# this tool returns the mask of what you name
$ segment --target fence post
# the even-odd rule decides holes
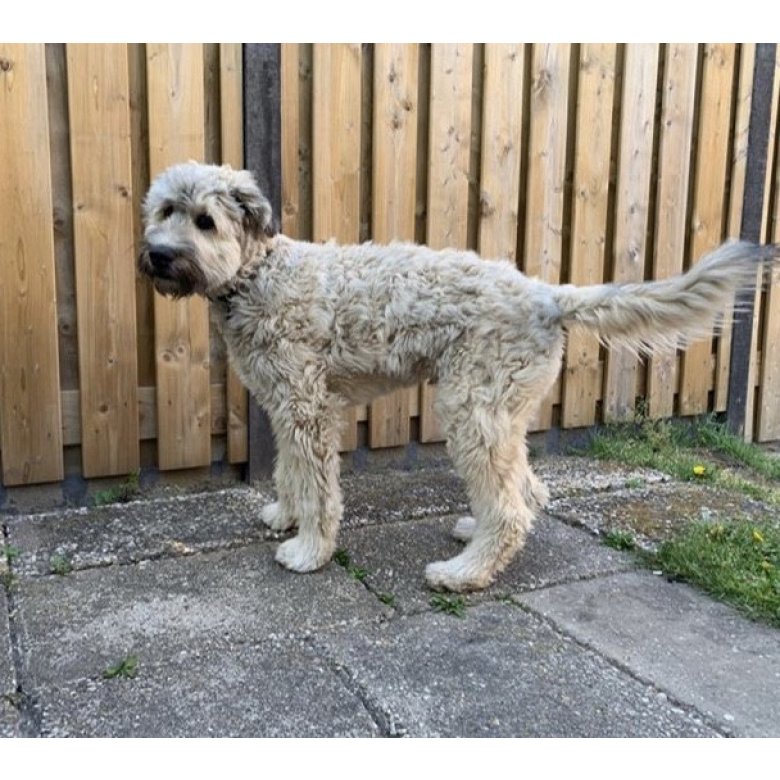
[[[246,167],[255,173],[262,190],[271,203],[275,219],[281,219],[281,44],[258,43],[243,45],[244,128],[244,156]],[[272,474],[275,449],[269,418],[250,395],[248,429],[248,460],[246,478],[249,482],[268,477]]]
[[[744,240],[761,243],[761,231],[774,75],[776,43],[756,45],[756,52],[749,127],[746,175],[740,236]],[[752,425],[752,421],[746,421],[750,358],[752,351],[752,325],[755,290],[745,290],[734,302],[740,313],[735,315],[731,345],[728,396],[726,419],[729,431],[744,439],[746,425]]]

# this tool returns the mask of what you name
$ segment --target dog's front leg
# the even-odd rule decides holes
[[[320,568],[330,560],[335,550],[337,534],[342,512],[341,494],[339,485],[338,426],[340,415],[336,409],[325,408],[308,400],[304,404],[286,403],[284,410],[273,415],[278,452],[275,475],[280,501],[280,512],[299,526],[297,536],[282,543],[276,552],[276,560],[291,570],[305,572]]]

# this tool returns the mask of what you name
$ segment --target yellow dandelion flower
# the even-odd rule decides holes
[[[706,467],[703,465],[696,465],[693,467],[693,471],[694,475],[699,476],[703,476],[706,472]]]

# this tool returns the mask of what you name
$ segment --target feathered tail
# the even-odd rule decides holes
[[[731,321],[735,294],[756,284],[758,270],[780,260],[780,245],[761,246],[742,241],[726,243],[706,256],[686,273],[661,281],[638,283],[617,283],[580,287],[565,285],[555,289],[553,293],[559,307],[564,328],[579,326],[597,333],[602,342],[609,345],[620,344],[641,353],[649,353],[658,348],[674,348],[711,335],[717,322]]]

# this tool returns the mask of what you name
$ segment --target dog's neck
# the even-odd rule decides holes
[[[245,259],[237,272],[233,277],[218,288],[209,292],[206,296],[211,303],[228,310],[230,306],[230,301],[234,296],[247,293],[251,284],[256,278],[262,265],[274,250],[281,236],[277,234],[270,238],[265,238],[261,241],[252,242],[251,248],[242,253]]]

